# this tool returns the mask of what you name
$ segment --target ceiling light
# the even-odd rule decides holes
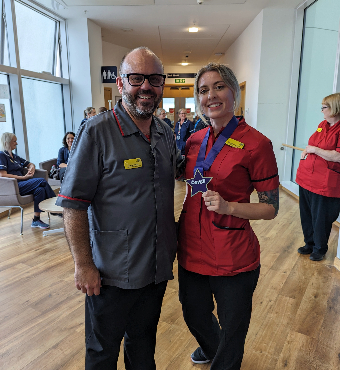
[[[189,32],[198,32],[198,28],[196,27],[190,27],[189,30]]]
[[[186,66],[190,63],[186,62],[182,62],[181,64],[182,66]]]

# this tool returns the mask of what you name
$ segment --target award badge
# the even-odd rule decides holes
[[[220,134],[208,154],[206,158],[205,157],[210,130],[208,129],[200,147],[194,170],[194,177],[190,179],[185,180],[191,187],[191,196],[193,196],[199,192],[205,193],[208,190],[207,185],[212,179],[212,177],[204,177],[204,171],[209,170],[215,159],[222,149],[226,142],[230,137],[236,128],[238,124],[238,120],[234,115],[227,125]],[[240,143],[236,141],[236,139],[235,142]]]

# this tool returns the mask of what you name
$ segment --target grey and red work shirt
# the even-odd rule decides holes
[[[143,287],[153,282],[158,283],[173,278],[172,267],[176,252],[176,238],[174,216],[174,180],[177,166],[183,161],[177,148],[172,130],[160,120],[153,116],[151,127],[151,142],[142,134],[119,101],[113,110],[95,116],[81,126],[73,143],[66,173],[57,202],[59,206],[81,210],[88,210],[90,229],[90,237],[94,264],[99,268],[103,285],[112,285],[125,289],[134,289]]]

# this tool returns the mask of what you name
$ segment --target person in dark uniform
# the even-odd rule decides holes
[[[186,154],[185,153],[185,148],[186,142],[190,135],[192,130],[193,130],[193,125],[191,121],[187,119],[187,112],[185,108],[181,108],[178,112],[179,118],[178,122],[176,123],[174,132],[175,132],[176,143],[178,148],[181,152],[182,155]]]
[[[204,128],[205,128],[209,125],[209,121],[210,121],[208,117],[204,116],[204,121],[201,117],[197,116],[193,123],[193,128],[191,132],[191,134],[192,134],[199,131]]]
[[[238,82],[233,72],[226,65],[211,63],[198,71],[195,81],[194,89],[196,108],[203,119],[202,112],[210,118],[210,126],[191,135],[187,142],[185,151],[187,192],[179,223],[178,259],[179,267],[179,297],[182,304],[184,318],[189,329],[200,345],[191,355],[191,360],[195,363],[206,363],[212,361],[210,370],[240,370],[244,347],[252,310],[252,298],[260,272],[260,248],[259,243],[249,223],[250,219],[273,219],[278,212],[279,186],[278,171],[272,145],[269,139],[247,124],[243,118],[236,118],[233,114],[239,103],[240,90]],[[258,191],[259,203],[250,203],[250,196],[254,189]],[[213,313],[215,297],[217,305],[218,321]]]
[[[58,166],[60,170],[59,173],[59,178],[62,183],[63,179],[66,170],[69,157],[69,154],[71,150],[72,144],[74,140],[75,136],[75,132],[67,132],[64,137],[62,141],[63,147],[59,149],[57,162],[57,166]]]
[[[6,132],[1,136],[2,151],[0,151],[0,177],[14,178],[17,179],[20,195],[24,195],[33,194],[34,200],[34,217],[31,226],[33,228],[40,228],[45,229],[49,228],[49,225],[43,222],[40,218],[40,213],[42,212],[39,208],[39,203],[46,199],[55,197],[55,193],[45,179],[41,178],[33,178],[35,171],[35,165],[13,153],[17,146],[17,139],[15,134]],[[24,167],[28,170],[26,174],[24,174]]]
[[[301,158],[296,177],[296,181],[299,185],[299,197],[300,215],[304,238],[305,245],[298,249],[299,254],[310,254],[309,258],[313,261],[321,261],[328,250],[328,241],[333,222],[339,217],[340,207],[340,93],[336,93],[323,98],[321,110],[324,115],[324,119],[310,138],[307,146],[301,155]]]
[[[173,279],[172,269],[177,247],[176,232],[174,217],[174,188],[176,168],[184,161],[176,147],[173,132],[167,124],[153,115],[162,97],[165,78],[163,66],[159,58],[148,48],[140,47],[128,53],[121,62],[117,85],[122,97],[113,110],[98,115],[89,120],[80,127],[73,144],[67,169],[56,204],[64,207],[65,232],[75,263],[75,286],[86,295],[85,308],[86,370],[99,370],[116,369],[122,339],[124,336],[124,357],[126,370],[156,370],[154,357],[157,327],[163,298],[168,280]]]

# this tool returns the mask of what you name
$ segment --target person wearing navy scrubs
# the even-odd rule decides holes
[[[181,108],[178,113],[180,118],[178,122],[176,123],[174,132],[175,132],[176,143],[178,148],[181,152],[182,155],[186,154],[185,153],[185,148],[186,142],[190,135],[193,128],[193,123],[189,120],[186,118],[187,112],[185,108]]]
[[[321,109],[324,115],[324,119],[310,138],[307,146],[302,153],[296,177],[296,181],[299,185],[299,197],[300,215],[304,238],[305,245],[298,249],[299,254],[310,254],[309,258],[313,261],[319,261],[323,259],[328,249],[328,241],[332,225],[339,215],[340,209],[340,99],[340,93],[336,93],[328,96],[323,99]]]
[[[62,181],[66,170],[70,152],[75,136],[75,132],[67,132],[64,137],[62,141],[63,145],[63,147],[59,149],[57,162],[57,166],[58,166],[60,170],[59,173],[59,179]]]
[[[179,294],[185,322],[200,346],[191,354],[191,360],[195,363],[211,363],[210,370],[239,370],[243,359],[244,345],[251,317],[252,297],[257,284],[260,270],[260,247],[256,236],[250,225],[250,219],[273,219],[278,212],[279,200],[279,186],[278,171],[272,145],[269,139],[246,123],[243,117],[234,117],[234,111],[239,104],[240,96],[239,84],[233,72],[226,65],[211,63],[197,72],[194,89],[196,105],[199,115],[203,117],[202,113],[211,119],[209,126],[191,135],[187,142],[185,151],[187,192],[179,222],[178,256]],[[250,203],[250,196],[254,189],[258,191],[259,203]],[[213,313],[214,305],[214,297],[217,304],[218,320]]]
[[[84,111],[84,119],[82,120],[80,125],[81,125],[85,122],[90,118],[95,116],[97,113],[96,114],[96,109],[93,107],[87,107]]]
[[[17,137],[12,133],[5,132],[1,137],[2,151],[0,151],[0,177],[14,178],[17,179],[20,195],[24,195],[33,194],[34,200],[34,218],[30,227],[46,229],[50,226],[42,221],[41,222],[40,215],[41,211],[39,208],[39,203],[46,199],[55,197],[55,193],[44,178],[33,178],[35,171],[35,165],[11,152],[17,148]],[[28,172],[24,175],[24,168],[28,168]]]

